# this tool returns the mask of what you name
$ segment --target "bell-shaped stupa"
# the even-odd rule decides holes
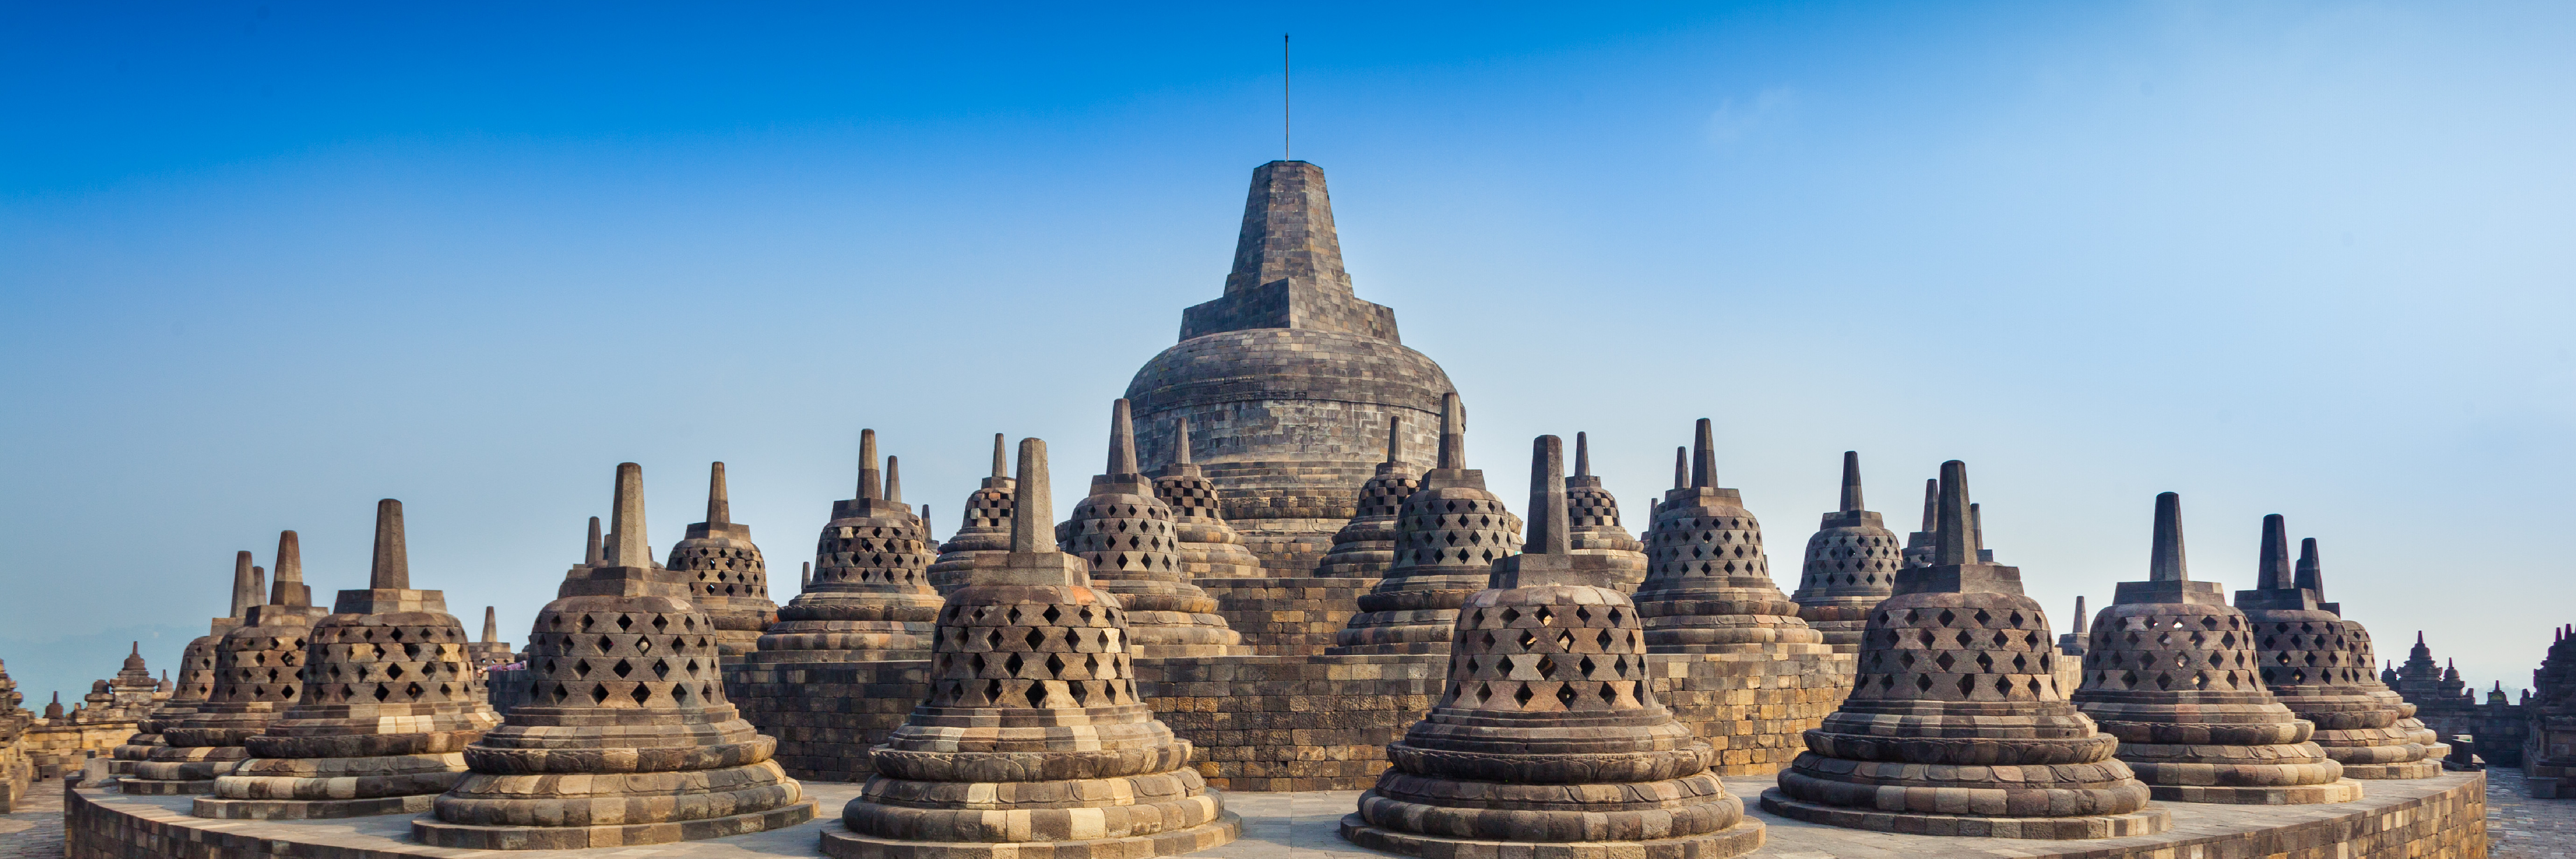
[[[1574,473],[1563,477],[1567,499],[1572,551],[1576,554],[1606,557],[1615,571],[1612,586],[1624,592],[1632,591],[1644,580],[1648,566],[1643,543],[1623,526],[1618,501],[1605,487],[1601,479],[1591,473],[1587,434],[1578,431],[1575,444]]]
[[[1455,393],[1443,396],[1437,466],[1424,474],[1420,488],[1406,499],[1396,525],[1396,560],[1375,586],[1356,600],[1361,613],[1353,616],[1326,653],[1334,655],[1366,655],[1447,652],[1459,606],[1488,583],[1492,563],[1520,551],[1522,522],[1485,485],[1483,471],[1466,467],[1463,406]]]
[[[1807,542],[1799,588],[1790,596],[1799,606],[1799,616],[1824,636],[1825,642],[1842,652],[1858,653],[1870,610],[1893,592],[1894,576],[1904,565],[1903,549],[1893,531],[1885,527],[1880,513],[1865,510],[1857,453],[1847,450],[1843,456],[1839,511],[1823,514],[1820,528]]]
[[[2324,602],[2314,539],[2306,540],[2297,567],[2290,562],[2284,517],[2274,513],[2263,519],[2256,588],[2236,591],[2234,605],[2246,616],[2256,643],[2259,679],[2277,701],[2316,726],[2312,741],[2341,766],[2344,777],[2358,779],[2412,779],[2440,775],[2440,759],[2421,743],[2417,729],[2401,728],[2397,723],[2411,715],[2411,705],[2372,693],[2378,678],[2353,646],[2352,624],[2338,616],[2339,605]]]
[[[1377,465],[1377,472],[1359,489],[1357,513],[1335,533],[1332,548],[1315,569],[1316,577],[1378,580],[1393,565],[1396,553],[1396,529],[1403,502],[1421,487],[1421,470],[1404,461],[1402,415],[1389,417],[1385,459]]]
[[[969,583],[951,594],[940,616],[929,695],[872,755],[874,773],[845,808],[841,826],[824,829],[821,851],[839,859],[969,859],[973,857],[1154,857],[1191,852],[1234,841],[1242,825],[1189,764],[1192,744],[1175,736],[1137,696],[1129,618],[1119,599],[1091,587],[1088,561],[1059,550],[1052,532],[1045,442],[1032,438],[1020,442],[1011,550],[1003,564],[975,568]]]
[[[929,582],[943,596],[964,585],[977,565],[998,565],[1009,553],[1014,482],[1008,473],[1003,434],[996,432],[993,443],[991,472],[968,497],[963,507],[961,526],[939,549],[938,559],[928,569]]]
[[[1455,617],[1444,693],[1435,707],[1387,749],[1392,765],[1341,822],[1341,836],[1362,847],[1440,859],[1474,856],[1661,856],[1719,859],[1748,853],[1763,845],[1764,830],[1708,769],[1717,755],[1655,697],[1636,609],[1621,589],[1622,567],[1610,556],[1574,553],[1561,441],[1544,435],[1534,443],[1526,552],[1493,561],[1490,586],[1466,598]]]
[[[610,530],[602,563],[567,576],[556,599],[540,609],[529,638],[530,698],[463,751],[470,771],[434,801],[432,814],[412,819],[412,836],[430,846],[489,850],[562,849],[660,843],[766,831],[811,820],[815,806],[771,759],[777,743],[740,718],[725,696],[713,623],[690,601],[695,579],[654,565],[647,537],[640,466],[623,462],[618,467]]]
[[[313,623],[326,613],[311,603],[310,588],[302,582],[298,536],[291,530],[280,534],[275,562],[276,574],[264,603],[245,608],[241,624],[225,632],[214,647],[215,680],[196,712],[162,731],[167,746],[154,749],[121,786],[125,793],[171,795],[205,793],[214,789],[216,777],[230,772],[249,756],[242,742],[266,729],[276,717],[299,701],[306,682],[302,674]]]
[[[2042,839],[2083,839],[2155,834],[2171,827],[2171,814],[2149,806],[2149,791],[2113,753],[2118,743],[2070,703],[2057,682],[2050,628],[2040,604],[2024,595],[2019,569],[1978,561],[1970,539],[1965,465],[1955,460],[1943,464],[1938,489],[1939,540],[1930,566],[1902,569],[1894,591],[1868,617],[1855,685],[1842,707],[1804,735],[1806,749],[1761,798],[1763,810],[1795,819],[1874,831]]]
[[[161,733],[197,711],[212,690],[215,678],[214,659],[216,646],[225,632],[240,624],[242,615],[262,601],[265,585],[249,551],[237,552],[233,574],[229,615],[210,619],[209,634],[192,639],[183,647],[178,677],[167,698],[139,723],[137,739],[111,751],[113,775],[132,778],[137,772],[136,765],[149,758],[151,750],[169,745]],[[8,705],[0,704],[0,720],[5,720]]]
[[[1257,578],[1263,575],[1261,561],[1244,547],[1242,537],[1224,520],[1218,490],[1192,460],[1187,414],[1176,417],[1174,452],[1170,464],[1153,473],[1153,495],[1171,510],[1177,544],[1176,553],[1182,573],[1189,578]]]
[[[1358,512],[1355,492],[1373,473],[1389,417],[1403,416],[1410,449],[1429,449],[1441,396],[1455,389],[1434,361],[1400,343],[1393,309],[1357,298],[1343,263],[1323,171],[1304,161],[1273,161],[1253,171],[1234,260],[1220,297],[1184,310],[1179,341],[1140,367],[1126,391],[1140,425],[1138,457],[1150,465],[1173,461],[1179,416],[1191,421],[1194,460],[1219,490],[1226,518],[1274,578],[1306,577],[1330,548],[1333,534]]]
[[[212,795],[196,799],[191,813],[200,817],[239,819],[309,819],[423,812],[467,770],[462,750],[500,720],[487,702],[485,685],[467,650],[468,641],[461,622],[446,611],[443,591],[411,589],[401,502],[385,498],[379,502],[368,589],[339,591],[331,614],[312,624],[306,652],[304,692],[261,733],[243,741],[250,758],[217,779]]]
[[[770,597],[765,562],[746,525],[731,522],[725,463],[711,463],[706,521],[689,525],[684,538],[670,548],[666,568],[692,578],[692,601],[717,624],[717,641],[725,657],[738,658],[755,651],[758,640],[777,619],[778,606]]]
[[[1781,653],[1832,652],[1822,636],[1798,616],[1799,608],[1770,579],[1759,522],[1743,505],[1738,490],[1718,487],[1711,421],[1701,418],[1696,425],[1689,486],[1668,492],[1652,524],[1653,565],[1634,597],[1644,621],[1648,645],[1657,653],[1777,652]]]
[[[515,652],[510,643],[500,639],[495,607],[487,605],[484,614],[481,634],[478,640],[467,644],[468,659],[477,667],[485,669],[515,661]]]
[[[1091,479],[1089,494],[1075,506],[1069,519],[1055,526],[1057,540],[1066,552],[1090,563],[1092,586],[1117,597],[1133,630],[1133,652],[1140,657],[1191,657],[1251,654],[1251,650],[1218,612],[1218,601],[1192,582],[1182,568],[1174,513],[1155,493],[1155,481],[1138,470],[1129,401],[1114,401],[1106,470]]]
[[[2309,739],[2316,726],[2297,718],[2264,687],[2254,627],[2246,615],[2225,602],[2219,583],[2189,580],[2177,493],[2157,496],[2149,580],[2118,583],[2113,603],[2096,614],[2085,660],[2083,685],[2069,698],[2120,742],[2117,754],[2161,800],[2268,805],[2348,802],[2362,797],[2362,785],[2343,776],[2341,766]]]
[[[912,659],[927,658],[941,598],[929,582],[927,569],[937,548],[927,539],[927,526],[899,496],[898,463],[889,456],[881,473],[874,430],[861,432],[860,475],[856,498],[836,502],[818,541],[811,584],[778,611],[779,621],[760,637],[751,661],[761,663]]]

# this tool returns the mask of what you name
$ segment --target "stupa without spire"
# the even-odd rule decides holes
[[[2160,800],[2266,805],[2350,802],[2363,797],[2361,784],[2343,777],[2341,766],[2310,740],[2315,725],[2297,718],[2264,687],[2252,621],[2225,601],[2219,583],[2189,579],[2177,493],[2157,496],[2148,580],[2118,583],[2114,602],[2097,613],[2084,663],[2084,683],[2069,698],[2120,742],[2117,753]]]
[[[1822,636],[1798,616],[1799,608],[1770,579],[1759,521],[1743,507],[1739,491],[1718,486],[1711,421],[1702,418],[1696,423],[1689,486],[1668,492],[1652,526],[1653,565],[1634,598],[1644,619],[1648,645],[1657,653],[1773,653],[1832,652]]]
[[[1020,442],[1011,550],[1002,564],[976,568],[968,585],[952,592],[940,616],[929,695],[872,755],[874,772],[844,809],[841,827],[827,827],[820,838],[823,853],[841,859],[972,859],[976,857],[1144,857],[1174,855],[1226,844],[1238,836],[1242,823],[1189,765],[1192,744],[1176,737],[1137,696],[1128,613],[1117,598],[1091,587],[1088,561],[1059,550],[1052,532],[1045,442],[1031,437]]]
[[[1968,530],[1969,495],[1964,463],[1944,462],[1938,487],[1938,535],[1931,566],[1901,569],[1894,591],[1869,617],[1856,681],[1841,708],[1804,735],[1806,749],[1761,797],[1764,810],[1800,820],[1877,831],[2045,839],[2098,838],[2154,834],[2171,828],[2171,813],[2148,805],[2150,792],[2112,752],[2118,744],[2068,701],[2057,682],[2049,625],[2040,604],[2024,595],[2019,569],[1978,561]]]
[[[1492,563],[1520,551],[1522,522],[1486,487],[1482,470],[1466,468],[1464,409],[1459,399],[1452,393],[1443,397],[1437,466],[1423,475],[1420,488],[1405,500],[1396,527],[1396,559],[1383,578],[1357,601],[1361,613],[1354,615],[1327,652],[1335,656],[1447,652],[1459,606],[1486,584]]]
[[[1260,560],[1244,547],[1242,538],[1223,517],[1218,490],[1192,460],[1187,414],[1176,417],[1174,453],[1169,465],[1153,473],[1153,495],[1171,510],[1180,569],[1187,578],[1255,579],[1264,575]]]
[[[1820,528],[1807,542],[1799,587],[1790,598],[1799,605],[1799,617],[1824,636],[1825,642],[1841,652],[1858,653],[1868,614],[1877,603],[1892,594],[1895,574],[1904,564],[1901,547],[1894,532],[1885,527],[1880,513],[1865,509],[1857,452],[1847,450],[1843,456],[1839,510],[1823,514]]]
[[[1396,553],[1396,526],[1404,501],[1421,487],[1421,470],[1404,461],[1402,415],[1389,417],[1384,461],[1378,464],[1376,474],[1359,488],[1357,513],[1334,535],[1333,547],[1314,570],[1317,577],[1377,580],[1392,566]]]
[[[717,640],[725,658],[739,658],[754,651],[759,639],[777,619],[778,607],[770,596],[765,562],[746,525],[731,521],[725,463],[713,462],[710,467],[706,520],[687,527],[684,538],[670,547],[666,568],[693,578],[693,602],[717,624]]]
[[[1154,480],[1138,470],[1129,402],[1121,398],[1113,403],[1106,472],[1092,478],[1088,495],[1076,504],[1069,518],[1055,527],[1057,541],[1069,553],[1090,563],[1093,586],[1118,598],[1132,627],[1133,652],[1143,657],[1191,657],[1251,654],[1251,650],[1218,613],[1218,602],[1190,580],[1181,566],[1173,510],[1155,495]]]
[[[2261,682],[2282,705],[2317,727],[2311,740],[2342,767],[2344,777],[2358,779],[2414,779],[2440,775],[2440,758],[2422,743],[2433,733],[2419,724],[2401,728],[2399,721],[2410,721],[2415,708],[2385,689],[2368,665],[2372,655],[2354,649],[2356,625],[2339,616],[2339,605],[2323,602],[2322,575],[2313,538],[2304,541],[2300,560],[2294,568],[2288,554],[2285,519],[2274,513],[2263,518],[2256,588],[2235,592],[2234,604],[2253,626]]]
[[[1668,711],[1652,691],[1643,637],[1634,606],[1622,591],[1624,570],[1613,556],[1575,553],[1562,447],[1557,436],[1540,436],[1534,441],[1526,552],[1492,562],[1489,586],[1466,599],[1455,617],[1444,692],[1437,705],[1387,749],[1392,765],[1340,823],[1342,837],[1362,847],[1440,859],[1470,856],[1662,856],[1720,859],[1752,852],[1765,841],[1762,823],[1745,820],[1742,806],[1708,770],[1717,753]]]
[[[690,600],[694,580],[656,566],[647,542],[641,467],[623,462],[617,468],[610,538],[601,564],[567,576],[556,599],[542,607],[532,627],[529,646],[530,701],[511,708],[502,722],[463,750],[470,772],[434,800],[432,813],[412,819],[412,837],[431,846],[474,849],[557,849],[674,842],[765,831],[810,821],[815,806],[771,758],[777,742],[738,717],[723,688],[713,624]]]
[[[196,712],[161,732],[168,745],[154,750],[135,767],[136,777],[119,783],[124,793],[168,795],[207,793],[215,788],[215,778],[230,772],[249,756],[243,743],[300,700],[306,683],[302,674],[313,623],[328,612],[312,604],[310,589],[302,580],[299,536],[291,530],[280,533],[275,562],[275,575],[264,602],[243,609],[242,623],[226,631],[214,644],[214,682]]]
[[[993,443],[991,472],[962,505],[961,527],[940,547],[938,559],[928,569],[929,581],[938,592],[944,595],[964,586],[973,570],[980,565],[998,564],[1007,556],[1012,525],[1012,500],[1014,481],[1008,474],[1004,435],[996,432]]]
[[[481,633],[478,639],[465,645],[469,660],[478,668],[486,669],[515,661],[515,653],[509,642],[500,640],[495,607],[486,605]]]
[[[879,466],[875,432],[867,428],[861,432],[860,471],[856,498],[833,503],[832,516],[818,540],[812,583],[777,612],[779,620],[758,640],[758,650],[748,660],[755,663],[818,662],[927,658],[941,600],[926,571],[937,548],[927,540],[927,526],[899,496],[899,478],[891,498]]]
[[[1618,501],[1591,471],[1587,433],[1578,432],[1576,436],[1573,474],[1563,477],[1567,500],[1573,553],[1607,557],[1616,570],[1614,586],[1623,592],[1632,591],[1644,580],[1648,566],[1643,543],[1623,526]]]
[[[473,664],[462,623],[447,611],[442,591],[411,588],[402,505],[395,499],[379,501],[368,589],[338,591],[331,614],[313,623],[306,651],[304,693],[260,733],[243,741],[250,758],[216,781],[212,795],[195,799],[191,814],[201,817],[236,819],[312,819],[423,812],[467,770],[463,749],[501,719],[490,707],[480,670]]]
[[[1193,458],[1220,493],[1223,515],[1274,578],[1304,578],[1329,550],[1333,534],[1358,513],[1356,491],[1373,475],[1389,417],[1404,416],[1407,449],[1429,450],[1442,396],[1456,389],[1435,361],[1401,344],[1392,309],[1356,298],[1343,262],[1322,170],[1304,161],[1274,161],[1253,170],[1233,264],[1221,297],[1184,310],[1179,342],[1140,367],[1125,393],[1142,428],[1137,455],[1149,467],[1171,462],[1178,446],[1172,432],[1183,415],[1193,427]]]

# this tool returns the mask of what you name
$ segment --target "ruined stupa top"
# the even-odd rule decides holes
[[[1356,298],[1343,263],[1323,174],[1319,167],[1303,161],[1274,161],[1255,169],[1233,266],[1225,281],[1224,297],[1185,310],[1180,340],[1214,333],[1261,328],[1288,328],[1330,331],[1400,342],[1392,309]]]

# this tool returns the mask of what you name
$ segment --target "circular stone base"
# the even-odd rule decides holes
[[[2158,834],[2171,828],[2170,812],[2155,807],[2128,814],[2049,818],[1984,817],[1886,811],[1821,805],[1791,799],[1774,787],[1762,792],[1760,807],[1767,812],[1802,821],[1870,831],[1925,835],[2065,840],[2106,838]]]
[[[1499,855],[1536,859],[1725,859],[1750,853],[1764,845],[1766,829],[1763,823],[1749,817],[1727,829],[1689,837],[1636,841],[1572,842],[1511,842],[1452,838],[1391,830],[1367,824],[1357,813],[1341,819],[1339,830],[1342,839],[1361,847],[1433,859],[1490,859]]]
[[[2363,785],[2349,778],[2343,778],[2333,783],[2288,787],[2150,785],[2151,798],[2161,801],[2224,804],[2283,805],[2341,803],[2361,799],[2364,793]]]
[[[212,793],[215,787],[215,780],[211,778],[200,780],[152,780],[127,777],[118,781],[120,792],[133,795],[187,795]]]
[[[229,799],[207,796],[196,799],[190,811],[193,816],[214,819],[290,820],[295,819],[330,819],[402,813],[417,814],[430,811],[438,794],[338,800],[299,800]]]
[[[2439,760],[2428,759],[2412,762],[2381,764],[2344,764],[2343,775],[2350,779],[2385,780],[2404,780],[2428,778],[2440,775],[2442,771]]]
[[[424,815],[412,821],[412,834],[415,840],[431,846],[489,850],[574,849],[668,843],[756,833],[806,823],[816,815],[816,802],[807,799],[792,805],[755,813],[688,821],[576,827],[541,827],[458,825]]]
[[[1062,842],[923,842],[894,840],[859,834],[842,827],[826,828],[821,837],[821,852],[836,859],[1136,859],[1184,854],[1234,842],[1241,835],[1241,817],[1227,810],[1215,820],[1196,827],[1151,835]]]

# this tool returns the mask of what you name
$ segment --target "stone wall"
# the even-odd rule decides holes
[[[1379,581],[1373,578],[1290,577],[1286,578],[1200,578],[1193,581],[1219,603],[1219,613],[1261,656],[1321,655],[1357,610],[1356,600]]]

